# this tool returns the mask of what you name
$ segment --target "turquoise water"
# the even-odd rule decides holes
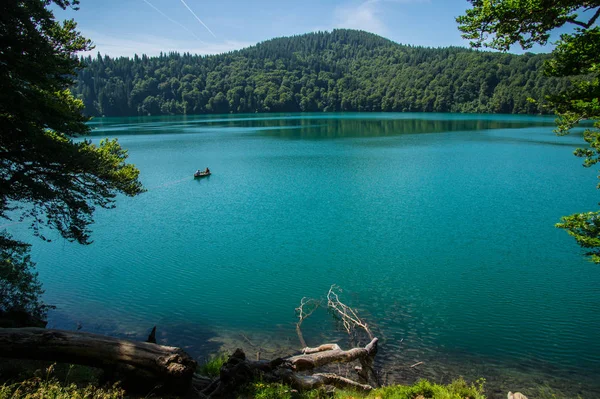
[[[583,168],[571,151],[582,141],[580,136],[555,137],[552,117],[432,114],[299,114],[95,119],[93,140],[106,136],[117,137],[139,169],[148,192],[135,198],[119,198],[116,210],[97,212],[92,246],[80,246],[57,239],[51,243],[35,242],[32,250],[46,291],[45,300],[58,308],[51,313],[49,326],[107,333],[140,338],[157,324],[161,342],[184,347],[198,357],[238,345],[250,352],[276,353],[298,349],[294,310],[302,297],[323,297],[332,283],[343,288],[343,299],[360,311],[382,338],[379,364],[390,371],[389,380],[402,381],[425,377],[444,381],[462,375],[468,378],[487,377],[490,394],[505,397],[507,389],[533,392],[541,384],[584,397],[600,397],[600,308],[600,267],[587,262],[568,234],[553,227],[561,215],[597,209],[596,170]],[[326,312],[316,313],[303,324],[309,346],[341,338]],[[213,176],[194,181],[193,171],[210,166]],[[17,234],[24,234],[22,225],[8,227]]]

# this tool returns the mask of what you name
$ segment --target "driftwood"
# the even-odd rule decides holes
[[[298,390],[309,390],[324,386],[332,386],[342,388],[351,388],[364,391],[373,389],[371,385],[359,383],[338,375],[330,373],[298,374],[300,372],[312,370],[336,362],[349,362],[376,356],[378,338],[374,338],[365,348],[353,348],[344,352],[337,344],[330,344],[322,345],[316,348],[304,348],[303,354],[269,361],[249,361],[242,350],[238,349],[221,369],[219,378],[209,382],[207,379],[194,378],[193,383],[196,392],[205,397],[212,398],[225,398],[232,397],[235,391],[241,386],[258,379],[268,382],[283,382]]]
[[[151,343],[130,341],[89,333],[36,328],[14,328],[4,329],[0,328],[0,356],[5,357],[45,360],[86,365],[118,373],[120,378],[124,378],[143,389],[153,389],[160,385],[169,391],[180,392],[188,390],[197,365],[196,361],[179,348],[158,345]]]
[[[327,296],[328,307],[336,318],[340,320],[344,328],[353,342],[357,339],[356,329],[362,329],[367,335],[372,342],[375,338],[369,326],[359,315],[357,311],[340,301],[339,296],[341,289],[336,285],[332,285],[329,290]],[[361,366],[356,368],[358,376],[361,382],[366,383],[373,381],[374,386],[381,386],[380,380],[373,366],[374,362],[374,357],[376,353],[376,349],[372,356],[362,357],[359,358]]]
[[[299,307],[295,309],[298,315],[299,320],[296,324],[296,331],[302,347],[305,348],[308,346],[303,336],[301,328],[303,321],[307,318],[320,306],[320,302],[313,299],[308,299],[304,296],[301,300]]]
[[[292,370],[299,371],[311,370],[335,362],[350,362],[357,359],[372,357],[377,353],[377,345],[378,339],[374,338],[365,348],[355,348],[344,351],[336,344],[330,344],[322,345],[316,348],[305,348],[302,355],[293,356],[285,359],[285,361]]]

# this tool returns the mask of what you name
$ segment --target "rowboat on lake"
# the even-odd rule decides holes
[[[205,177],[210,176],[211,173],[210,170],[209,171],[207,167],[207,169],[203,171],[197,170],[194,174],[194,178],[201,178]]]

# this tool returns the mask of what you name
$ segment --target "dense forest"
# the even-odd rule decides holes
[[[539,99],[566,86],[566,82],[544,76],[541,71],[546,55],[518,55],[476,51],[459,47],[429,48],[401,45],[368,32],[343,29],[269,40],[242,50],[211,56],[171,53],[156,57],[112,58],[100,55],[83,59],[88,66],[79,72],[77,84],[72,88],[73,93],[84,101],[86,114],[93,116],[115,116],[258,112],[361,111],[512,113],[544,114],[542,104],[528,101],[529,97]]]

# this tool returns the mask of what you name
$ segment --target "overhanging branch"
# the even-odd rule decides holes
[[[570,18],[566,21],[582,27],[585,29],[589,29],[596,21],[600,16],[600,8],[598,8],[595,13],[586,24],[586,22],[579,21],[574,18]]]

